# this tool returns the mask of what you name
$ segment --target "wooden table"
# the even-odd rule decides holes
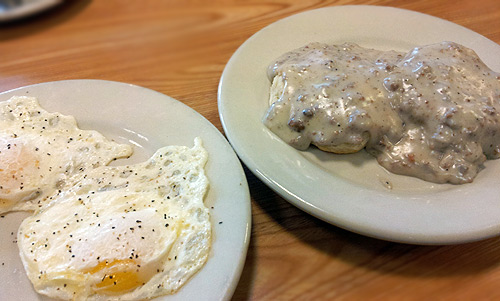
[[[217,108],[217,86],[225,64],[240,44],[263,27],[281,18],[309,9],[342,4],[370,4],[400,7],[425,13],[446,19],[469,28],[500,44],[500,0],[414,1],[377,0],[365,1],[288,1],[282,0],[252,1],[220,0],[215,1],[187,0],[147,0],[143,1],[93,0],[74,0],[36,17],[9,24],[0,24],[0,91],[27,85],[56,80],[91,78],[126,82],[150,88],[171,96],[195,109],[222,131]],[[372,299],[500,299],[500,238],[494,238],[479,242],[452,246],[413,246],[382,241],[354,234],[328,224],[298,210],[268,188],[252,174],[247,172],[252,199],[253,221],[252,236],[246,263],[233,299],[280,300],[342,299],[349,300]]]

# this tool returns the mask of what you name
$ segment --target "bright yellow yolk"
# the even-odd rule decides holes
[[[100,293],[115,294],[131,291],[144,283],[139,277],[137,261],[128,259],[126,260],[115,260],[111,262],[101,262],[96,266],[87,272],[93,274],[104,272],[102,280],[95,285],[95,291]]]

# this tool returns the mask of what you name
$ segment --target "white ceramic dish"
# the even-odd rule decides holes
[[[490,68],[500,72],[500,46],[480,35],[456,24],[424,14],[395,8],[371,6],[337,6],[309,11],[286,18],[264,28],[249,39],[237,50],[228,63],[220,81],[218,98],[220,116],[228,139],[240,157],[250,170],[274,190],[294,205],[319,218],[346,229],[366,235],[393,241],[420,244],[447,244],[469,242],[500,234],[500,184],[497,176],[500,172],[500,160],[489,161],[472,184],[458,185],[441,185],[425,182],[415,178],[391,174],[377,164],[375,160],[363,151],[352,155],[333,155],[311,149],[303,152],[297,151],[280,140],[263,125],[261,121],[268,107],[269,81],[266,75],[267,66],[280,55],[314,41],[333,43],[355,42],[362,46],[385,50],[407,51],[418,45],[430,44],[445,40],[457,42],[475,50]],[[391,190],[386,183],[393,185]]]
[[[113,163],[121,164],[125,162],[136,163],[144,160],[153,154],[156,149],[166,145],[185,145],[192,147],[195,136],[201,137],[210,157],[206,167],[207,175],[210,181],[210,187],[205,203],[210,210],[213,227],[213,243],[210,256],[205,266],[175,295],[157,298],[161,300],[229,300],[237,285],[244,263],[249,242],[251,221],[250,200],[247,182],[241,165],[231,147],[219,131],[209,122],[199,114],[185,105],[163,94],[144,88],[128,84],[96,80],[71,80],[67,81],[52,82],[25,87],[0,94],[0,101],[6,100],[15,95],[26,95],[38,97],[41,106],[48,110],[75,116],[80,127],[84,129],[94,129],[121,143],[130,143],[135,145],[134,154],[128,161],[120,160]],[[34,300],[45,299],[35,293],[24,272],[15,241],[18,227],[26,213],[6,214],[0,221],[0,285],[0,300]]]
[[[0,5],[0,22],[3,22],[15,20],[30,16],[44,11],[57,5],[63,2],[62,0],[4,0]]]

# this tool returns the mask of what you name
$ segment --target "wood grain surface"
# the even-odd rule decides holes
[[[365,4],[392,6],[418,11],[448,20],[464,26],[500,44],[500,0],[416,1],[391,1],[387,0],[353,1],[218,0],[214,1],[192,0],[137,0],[129,1],[107,0],[69,0],[59,7],[31,18],[0,25],[0,92],[26,85],[58,80],[91,78],[126,82],[146,87],[171,96],[188,105],[203,115],[222,131],[217,108],[217,86],[224,67],[235,50],[249,37],[265,26],[281,18],[306,10],[334,5]],[[500,238],[494,238],[479,242],[452,246],[413,246],[382,241],[354,234],[325,223],[298,210],[268,188],[253,175],[247,171],[252,200],[253,220],[252,237],[244,270],[233,300],[471,300],[500,299]]]

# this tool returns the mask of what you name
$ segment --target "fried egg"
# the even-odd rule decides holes
[[[113,159],[130,156],[132,152],[131,146],[117,143],[109,140],[96,131],[84,130],[79,129],[74,118],[57,113],[50,113],[40,107],[36,98],[16,96],[7,101],[0,102],[0,213],[18,210],[37,210],[51,196],[65,185],[73,175],[91,170],[96,167],[108,164]]]
[[[131,300],[151,298],[176,292],[185,282],[203,266],[208,257],[211,243],[211,227],[208,209],[203,205],[203,199],[208,189],[208,180],[203,169],[208,155],[197,137],[192,148],[184,146],[168,146],[160,149],[146,162],[125,166],[99,166],[79,174],[74,184],[67,185],[36,213],[22,222],[18,234],[18,243],[22,260],[28,276],[37,292],[53,298],[84,300],[98,300],[102,299]]]

